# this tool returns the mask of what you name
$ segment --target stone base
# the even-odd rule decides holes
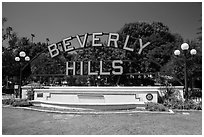
[[[63,109],[68,109],[85,110],[123,110],[134,109],[138,107],[144,107],[145,105],[145,103],[144,102],[132,103],[111,103],[107,104],[103,103],[93,103],[95,104],[91,103],[92,104],[86,103],[80,103],[76,104],[70,103],[69,104],[57,102],[40,101],[34,100],[36,101],[31,101],[31,103],[35,106],[45,107],[49,107]]]

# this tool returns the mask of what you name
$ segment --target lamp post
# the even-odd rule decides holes
[[[18,55],[16,58],[15,56],[15,61],[20,62],[20,72],[19,85],[19,94],[21,99],[22,97],[21,89],[22,81],[22,72],[25,67],[22,68],[22,65],[20,61],[22,60],[23,61],[28,61],[26,62],[30,61],[30,57],[25,55],[27,54],[23,51],[22,50],[19,54],[19,58]]]
[[[186,100],[188,100],[188,80],[187,65],[187,55],[189,47],[190,46],[186,43],[183,43],[181,46],[182,52],[183,50],[184,58],[184,63],[185,61],[184,66],[184,74],[185,86],[185,90]],[[190,52],[191,55],[194,55],[198,52],[194,49],[191,49]],[[180,50],[175,50],[174,53],[177,57],[178,56],[181,54]]]
[[[100,86],[100,79],[101,81],[100,73],[97,77],[97,86]]]

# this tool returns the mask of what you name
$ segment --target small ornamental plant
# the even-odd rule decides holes
[[[145,109],[149,111],[169,111],[168,108],[167,108],[162,104],[151,102],[149,102],[145,104]]]

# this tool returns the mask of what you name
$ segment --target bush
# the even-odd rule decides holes
[[[184,104],[184,109],[190,110],[188,109],[194,109],[195,105],[195,102],[191,100],[187,100],[189,101],[185,101]]]
[[[164,106],[165,106],[172,109],[183,109],[184,105],[184,102],[183,101],[176,98],[172,98],[171,100],[167,100],[164,102]]]
[[[14,103],[15,99],[2,99],[2,104],[7,105],[12,105]]]
[[[193,108],[196,110],[202,110],[202,101],[198,103],[197,103],[195,107]]]
[[[34,92],[33,88],[29,89],[27,92],[27,96],[28,100],[34,100]]]
[[[31,103],[26,100],[16,100],[13,104],[14,107],[19,106],[20,107],[24,107],[31,106]]]
[[[156,103],[151,102],[147,102],[149,103],[146,103],[145,108],[146,110],[153,111],[168,111],[168,110],[164,105]]]
[[[187,100],[189,101],[185,101],[184,104],[184,109],[191,109],[198,110],[202,110],[202,102],[197,103],[192,100]]]
[[[33,105],[32,104],[26,100],[24,99],[3,99],[2,102],[2,104],[7,105],[11,105],[15,107],[19,106],[20,107],[25,107]]]
[[[187,109],[187,110],[191,109],[198,110],[202,110],[202,102],[197,103],[192,100],[185,101],[187,100],[183,101],[178,99],[173,99],[169,101],[165,101],[164,103],[164,107],[165,106],[172,109]]]

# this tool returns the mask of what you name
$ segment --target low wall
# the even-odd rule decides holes
[[[25,85],[27,86],[23,86],[21,87],[22,89],[22,99],[27,99],[27,97],[28,99],[27,92],[33,88],[33,89],[37,89],[39,86]],[[43,88],[49,88],[49,86],[41,86]]]
[[[48,87],[40,89],[34,89],[34,102],[33,100],[34,105],[37,105],[49,107],[51,106],[54,107],[58,106],[63,107],[74,107],[74,106],[79,108],[82,107],[88,107],[93,106],[91,107],[98,108],[95,106],[100,106],[101,107],[108,106],[112,106],[112,108],[126,108],[135,107],[135,105],[140,105],[145,103],[146,102],[153,102],[157,103],[158,101],[158,96],[162,96],[166,90],[166,87],[157,86],[151,87],[152,86],[132,87],[79,87],[71,86],[69,87]],[[183,88],[182,86],[172,87],[178,90],[181,95],[179,96],[183,97]]]
[[[156,88],[144,87],[50,87],[47,89],[35,89],[35,95],[34,100],[49,101],[57,102],[70,103],[121,103],[134,102],[132,103],[139,102],[146,102],[150,101],[153,102],[157,102],[158,100],[158,91],[160,91]],[[145,96],[149,95],[148,96],[148,97]]]

